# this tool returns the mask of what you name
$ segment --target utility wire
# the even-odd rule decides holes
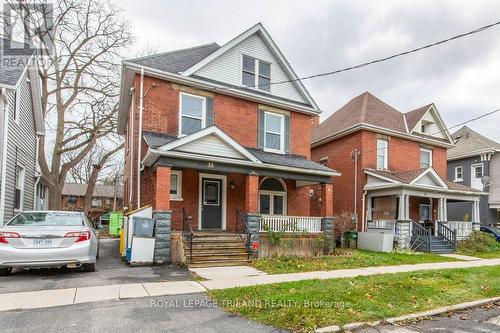
[[[268,86],[272,85],[276,85],[293,82],[306,80],[321,77],[333,75],[361,68],[378,63],[384,62],[390,60],[417,52],[443,44],[458,39],[475,34],[479,33],[496,26],[500,25],[500,21],[496,21],[496,22],[486,25],[480,27],[468,32],[460,34],[429,44],[392,55],[366,62],[356,65],[340,69],[335,70],[302,77],[294,79],[279,81],[271,82],[264,84],[253,85],[243,86],[249,88],[259,88]],[[255,73],[256,77],[259,73]]]

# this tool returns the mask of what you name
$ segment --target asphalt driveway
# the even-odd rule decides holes
[[[85,273],[78,269],[39,269],[31,270],[15,269],[10,276],[0,277],[0,293],[7,293],[27,291],[81,287],[148,282],[191,280],[193,275],[184,267],[166,265],[156,266],[131,267],[122,262],[118,252],[119,241],[115,239],[102,239],[100,245],[100,256],[98,260],[95,272]]]

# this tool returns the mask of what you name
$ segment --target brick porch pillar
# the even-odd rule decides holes
[[[326,184],[326,183],[321,185],[321,216],[324,217],[332,217],[333,215],[333,185],[331,184]]]
[[[259,176],[255,174],[249,174],[246,176],[245,197],[245,213],[249,214],[254,214],[258,213],[258,204],[259,180]]]
[[[171,168],[168,166],[158,166],[156,170],[156,187],[155,206],[155,210],[160,212],[165,211],[170,211],[170,182]]]

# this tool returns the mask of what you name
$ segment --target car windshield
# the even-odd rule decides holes
[[[494,227],[490,227],[490,229],[492,229],[495,233],[500,234],[500,228]]]
[[[19,214],[6,224],[9,226],[79,226],[83,225],[83,220],[80,214],[60,212],[25,212]]]

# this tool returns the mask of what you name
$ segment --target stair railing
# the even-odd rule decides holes
[[[439,221],[437,221],[437,236],[441,237],[448,245],[452,247],[454,251],[456,250],[457,246],[457,231],[449,228],[443,223]]]
[[[250,258],[251,248],[251,234],[247,223],[240,211],[237,209],[235,209],[236,221],[236,226],[235,233],[240,235],[245,243],[248,259]]]
[[[420,245],[424,248],[422,249],[427,252],[431,252],[431,232],[430,230],[425,228],[418,223],[414,221],[412,221],[412,239],[413,245],[420,241]]]
[[[184,208],[182,209],[183,215],[183,236],[189,245],[189,258],[191,261],[192,257],[193,241],[194,234],[191,221],[192,217],[188,214],[186,209]]]

